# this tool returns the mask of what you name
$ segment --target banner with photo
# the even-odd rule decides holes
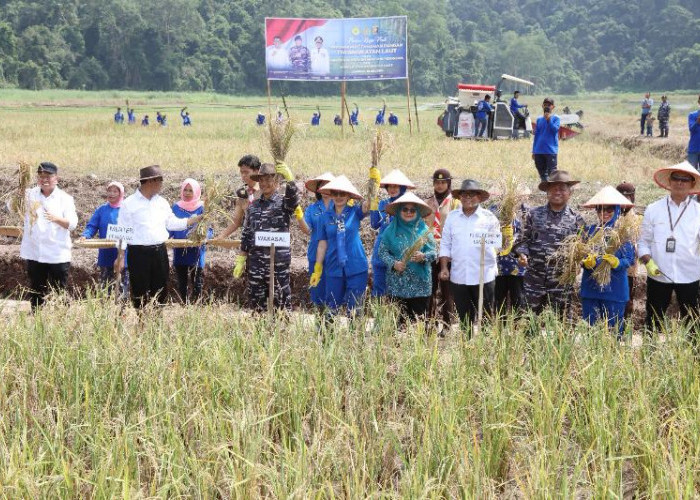
[[[274,80],[330,81],[402,79],[407,78],[407,16],[395,17],[328,19],[265,18],[266,57],[267,79]]]

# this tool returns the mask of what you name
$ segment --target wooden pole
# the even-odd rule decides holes
[[[411,117],[410,96],[410,80],[407,76],[406,80],[407,106],[408,115],[409,131],[409,135],[412,135],[412,121]]]
[[[274,298],[275,278],[274,274],[275,260],[275,248],[274,244],[271,244],[270,249],[270,265],[269,288],[268,311],[271,315],[274,311]]]
[[[345,101],[345,109],[347,113],[348,117],[350,117],[350,113],[349,108],[347,102],[347,98]],[[349,121],[351,129],[353,132],[353,133],[355,132],[354,125],[350,122]]]
[[[416,93],[414,91],[413,95],[413,99],[416,122],[417,130],[420,134],[420,126],[418,113]],[[409,66],[410,70],[409,75],[412,80],[412,63],[410,63]]]
[[[344,138],[345,116],[346,105],[345,98],[346,86],[346,82],[342,81],[340,86],[341,92],[341,137]]]
[[[120,289],[122,278],[123,269],[119,268],[119,271],[115,275],[115,299],[117,303],[120,303],[121,296]],[[121,263],[124,256],[123,240],[118,240],[118,244],[117,246],[118,250],[118,254],[117,261]]]
[[[485,238],[486,237],[482,236],[480,246],[480,257],[479,280],[478,310],[478,316],[476,328],[474,330],[474,334],[479,334],[481,327],[483,316],[484,289],[485,259]]]

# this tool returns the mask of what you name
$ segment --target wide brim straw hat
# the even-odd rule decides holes
[[[412,192],[406,192],[406,193],[393,202],[386,206],[385,211],[390,215],[396,215],[396,212],[401,204],[410,203],[414,204],[420,212],[421,217],[425,217],[433,213],[433,209],[424,201]]]
[[[700,193],[700,174],[688,161],[684,161],[676,165],[662,168],[656,171],[653,176],[655,182],[661,187],[667,190],[670,190],[670,176],[675,172],[680,172],[692,176],[695,180],[695,184],[690,193]]]
[[[158,165],[152,165],[140,169],[139,181],[142,181],[151,179],[162,178],[163,174],[161,167]]]
[[[399,169],[395,169],[381,179],[380,187],[385,187],[389,185],[394,185],[403,186],[409,189],[415,189],[416,187],[414,183],[403,173]]]
[[[490,197],[490,193],[486,190],[482,188],[480,183],[477,181],[472,179],[468,179],[463,181],[459,189],[453,189],[451,193],[453,197],[458,198],[462,192],[469,191],[475,191],[479,193],[480,202],[484,202]]]
[[[308,180],[305,184],[305,188],[310,191],[316,193],[319,188],[319,184],[332,181],[336,177],[332,173],[326,172],[312,179]]]
[[[571,187],[575,185],[580,183],[580,181],[572,179],[570,175],[567,171],[561,170],[556,170],[548,179],[547,181],[543,181],[538,184],[538,190],[546,192],[551,185],[558,183],[562,183],[566,184]]]
[[[318,192],[322,194],[330,194],[331,191],[341,191],[347,193],[351,199],[360,200],[364,198],[345,175],[341,175],[334,178],[334,179],[318,189]]]
[[[617,189],[610,185],[607,185],[597,192],[594,196],[581,206],[584,208],[594,208],[598,206],[613,206],[618,205],[624,208],[635,206],[630,200],[620,193]]]

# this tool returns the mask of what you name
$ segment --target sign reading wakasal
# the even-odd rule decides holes
[[[267,78],[271,80],[303,80],[326,81],[407,79],[407,16],[395,17],[328,19],[265,18],[266,58]]]

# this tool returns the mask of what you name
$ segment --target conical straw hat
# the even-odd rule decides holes
[[[670,177],[673,172],[681,172],[692,176],[695,180],[695,184],[691,189],[691,193],[700,193],[700,174],[688,161],[684,161],[681,163],[668,167],[661,168],[654,173],[654,181],[661,187],[670,191]]]
[[[412,192],[406,192],[406,193],[393,202],[387,205],[385,210],[389,214],[393,216],[399,208],[399,204],[410,203],[415,204],[420,212],[422,218],[434,212],[433,209],[424,201]]]
[[[318,191],[323,194],[330,194],[331,191],[341,191],[347,193],[352,198],[358,200],[362,200],[363,198],[347,177],[344,174],[336,177],[328,183],[321,187]]]
[[[380,183],[380,187],[385,187],[388,185],[393,185],[404,186],[408,189],[415,189],[416,186],[410,180],[410,179],[398,169],[393,170],[382,179]]]
[[[319,185],[323,182],[328,182],[332,181],[335,177],[331,172],[326,172],[310,180],[306,181],[305,185],[306,189],[312,192],[317,192]]]
[[[584,208],[594,208],[601,205],[610,206],[618,205],[622,207],[631,207],[635,205],[632,202],[614,188],[613,186],[608,185],[603,188],[584,204],[581,206]]]

